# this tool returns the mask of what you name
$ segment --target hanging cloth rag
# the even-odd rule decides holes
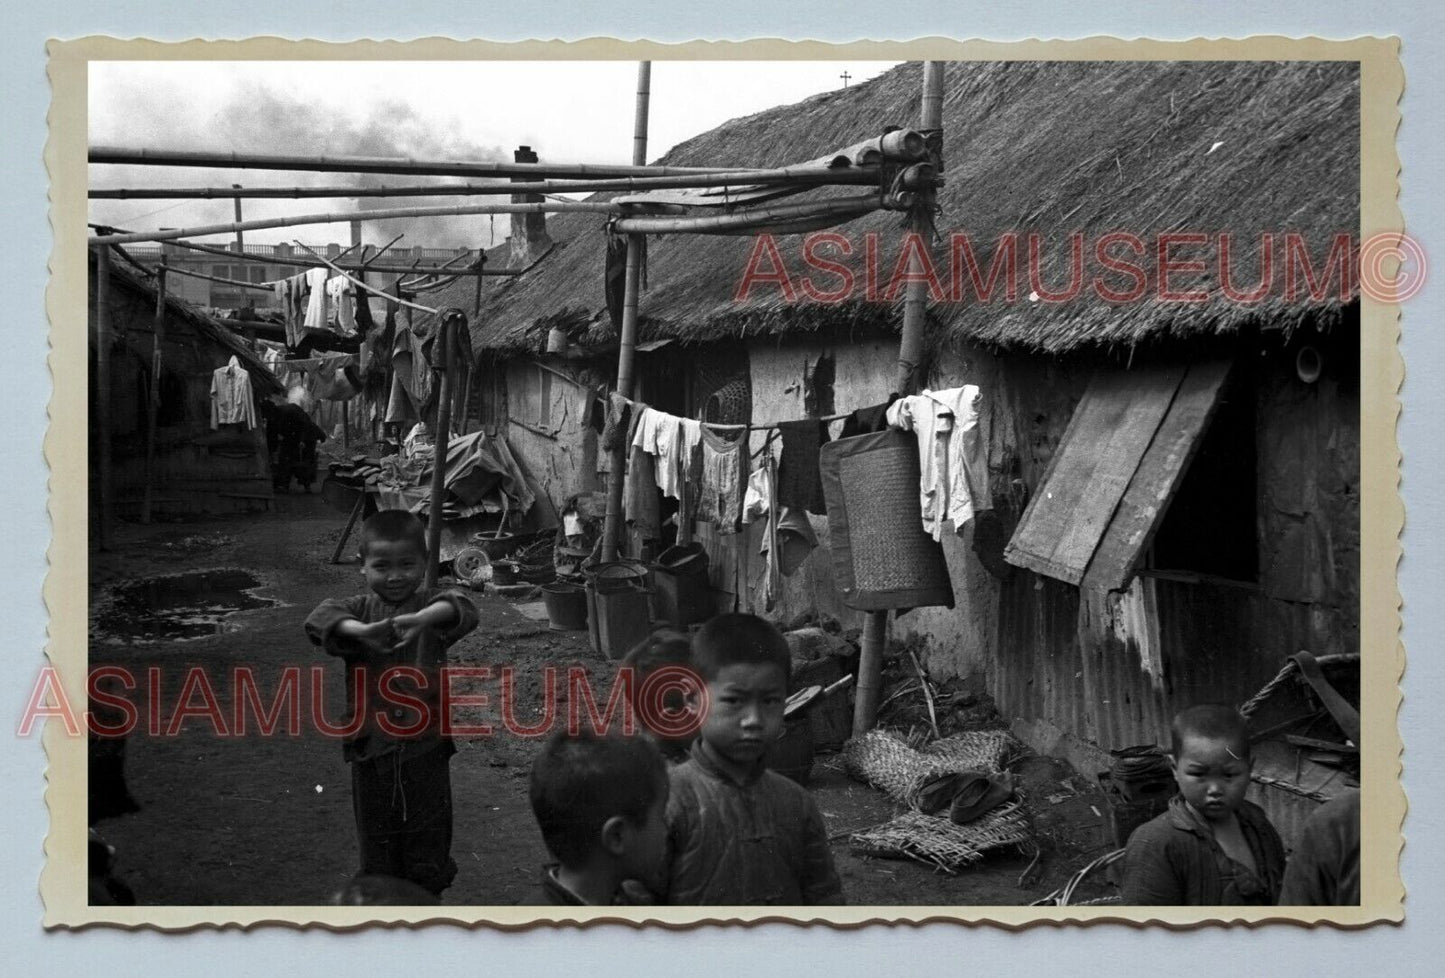
[[[226,366],[217,369],[213,372],[210,390],[211,406],[211,426],[214,430],[222,424],[242,424],[248,429],[255,428],[255,413],[250,375],[241,365],[237,357],[233,355]]]
[[[746,455],[743,450],[744,438],[733,441],[704,427],[701,433],[701,489],[696,518],[714,522],[717,526],[717,532],[724,535],[738,532],[746,481]]]
[[[328,280],[325,285],[326,295],[328,303],[328,324],[335,326],[337,332],[346,337],[355,337],[358,331],[355,313],[356,288],[347,278],[338,275]]]
[[[305,328],[324,330],[328,329],[327,314],[327,279],[330,273],[327,268],[314,268],[304,273],[309,293],[304,322]]]
[[[304,336],[304,299],[308,275],[304,272],[275,282],[273,287],[282,312],[287,346],[293,349],[299,346]]]
[[[967,386],[901,398],[888,408],[887,419],[892,426],[915,434],[918,440],[920,468],[920,495],[923,528],[936,540],[942,540],[944,521],[951,520],[959,534],[976,512],[991,509],[987,465],[987,445],[982,436],[979,412],[983,396],[976,385]]]
[[[888,400],[881,404],[855,410],[846,417],[839,438],[844,438],[883,431],[889,426],[887,418],[887,410],[900,396],[892,393]]]
[[[801,421],[781,422],[778,427],[782,440],[781,456],[779,460],[777,497],[779,505],[803,510],[819,515],[826,514],[819,465],[819,450],[829,439],[827,423],[816,419],[806,419]]]

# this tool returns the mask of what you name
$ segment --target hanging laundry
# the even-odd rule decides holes
[[[217,428],[222,424],[242,424],[248,429],[255,428],[255,412],[250,375],[240,363],[237,357],[233,355],[226,366],[216,369],[213,373],[210,391],[211,405],[211,428]]]
[[[654,459],[639,442],[647,416],[654,413],[647,405],[639,402],[632,405],[629,420],[623,436],[623,443],[628,446],[629,459],[624,482],[624,518],[631,528],[636,543],[660,539],[661,534],[661,517]]]
[[[376,331],[377,327],[372,314],[370,300],[372,293],[362,289],[357,289],[355,299],[355,320],[358,331],[362,337],[368,338]],[[355,277],[364,284],[366,280],[366,272],[362,270],[357,270]]]
[[[736,533],[739,528],[746,477],[746,454],[743,449],[744,439],[733,441],[712,430],[703,427],[701,438],[701,489],[696,518],[715,522],[719,534]]]
[[[778,425],[782,440],[781,456],[778,463],[778,477],[777,498],[780,505],[804,510],[819,515],[826,513],[819,468],[819,452],[821,445],[829,441],[827,423],[816,419],[806,419],[801,421],[783,422]]]
[[[844,438],[883,431],[888,427],[887,410],[898,398],[898,394],[891,394],[888,401],[881,404],[855,410],[845,418],[839,438]]]
[[[339,275],[327,280],[325,287],[328,304],[328,324],[336,327],[337,332],[344,336],[353,337],[358,334],[355,312],[356,288],[347,278]]]
[[[277,300],[282,312],[286,338],[286,345],[294,349],[300,344],[304,336],[304,298],[307,285],[307,273],[301,273],[275,282],[273,286]]]
[[[309,296],[303,324],[306,328],[324,330],[328,328],[326,283],[330,272],[325,268],[313,268],[304,273]]]
[[[923,527],[936,540],[942,540],[944,520],[952,520],[956,534],[961,532],[975,512],[991,508],[987,464],[987,446],[982,434],[979,412],[983,398],[977,385],[966,386],[901,398],[888,409],[887,416],[891,426],[914,433],[918,440],[920,468],[920,497]]]

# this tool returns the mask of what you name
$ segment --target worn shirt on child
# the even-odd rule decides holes
[[[668,844],[667,904],[680,905],[812,905],[844,903],[841,884],[835,869],[824,823],[809,792],[759,763],[740,781],[733,779],[713,762],[710,749],[700,740],[694,744],[688,761],[670,769],[670,793],[667,806]]]
[[[366,713],[358,729],[343,739],[344,755],[347,761],[367,760],[399,751],[404,761],[441,745],[441,683],[447,648],[478,625],[478,612],[471,598],[457,590],[420,589],[400,604],[390,604],[371,591],[353,597],[324,600],[307,618],[304,628],[309,638],[327,652],[346,661],[346,712],[340,723],[349,724],[360,705]],[[440,600],[452,605],[456,621],[444,630],[426,629],[410,646],[397,652],[374,650],[365,644],[335,635],[335,629],[341,622],[352,618],[368,624],[419,611]],[[418,699],[426,705],[427,722],[415,732],[402,735],[385,731],[377,720],[377,711],[386,710],[394,727],[408,727],[420,722],[416,708],[403,704],[403,697]],[[398,666],[418,669],[425,678],[424,684],[404,675],[391,676],[389,700],[381,697],[381,680],[386,671]],[[358,705],[358,693],[365,698]]]
[[[1279,903],[1283,905],[1319,906],[1352,906],[1360,904],[1359,860],[1361,839],[1360,818],[1360,792],[1352,791],[1321,806],[1309,819],[1294,850],[1290,855],[1285,873]]]
[[[1286,855],[1280,837],[1261,808],[1245,800],[1236,813],[1241,832],[1255,862],[1254,872],[1229,857],[1219,845],[1208,822],[1176,794],[1165,812],[1137,829],[1129,839],[1125,860],[1121,902],[1125,905],[1192,906],[1274,905],[1278,896]]]

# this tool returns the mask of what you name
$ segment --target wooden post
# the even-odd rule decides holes
[[[434,587],[439,573],[443,494],[446,470],[447,450],[450,438],[451,394],[449,379],[450,367],[450,353],[459,320],[466,321],[457,311],[448,309],[442,313],[438,337],[434,348],[437,352],[436,369],[439,375],[438,403],[436,429],[434,437],[434,457],[430,496],[430,508],[427,532],[428,559],[425,583],[426,588]]]
[[[95,417],[97,427],[98,475],[98,550],[105,551],[110,550],[113,503],[111,436],[111,379],[110,356],[111,333],[110,286],[110,248],[102,245],[96,251],[96,394]]]
[[[349,458],[350,438],[349,401],[341,401],[342,427],[342,437],[343,451],[348,453]]]
[[[632,398],[638,310],[638,298],[643,237],[639,234],[628,234],[627,239],[624,300],[620,339],[616,390],[623,397]],[[622,500],[628,452],[625,438],[619,438],[612,451],[604,529],[602,561],[617,560],[623,520]],[[633,153],[633,166],[645,165],[650,91],[650,61],[640,61],[638,67]]]
[[[237,195],[234,199],[234,218],[237,225],[235,247],[236,252],[240,254],[244,254],[244,239],[243,230],[239,225],[243,224],[242,201],[241,196]],[[232,184],[233,189],[240,190],[241,184]]]
[[[157,294],[153,330],[153,344],[150,387],[147,415],[147,431],[141,523],[147,524],[151,523],[155,446],[162,368],[162,347],[165,331],[166,289],[166,271],[162,268],[157,274]]]
[[[887,631],[887,611],[867,613],[860,645],[860,657],[852,732],[855,737],[865,733],[874,726],[881,694],[881,673],[883,652]],[[927,297],[925,281],[911,280],[906,285],[903,325],[895,377],[894,391],[905,396],[916,389],[923,348],[923,331]],[[938,152],[933,162],[941,175],[943,62],[926,60],[923,65],[922,119],[921,129],[935,140]],[[909,233],[923,236],[927,248],[934,202],[933,191],[920,192],[909,223]]]

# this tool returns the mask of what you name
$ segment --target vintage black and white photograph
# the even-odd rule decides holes
[[[1401,301],[1416,257],[1393,223],[1365,218],[1368,61],[1386,48],[1341,45],[1273,56],[1045,57],[708,60],[674,56],[533,59],[89,58],[84,64],[83,172],[85,372],[69,376],[83,467],[83,684],[73,739],[84,743],[85,871],[88,919],[151,922],[166,908],[201,908],[194,920],[233,920],[228,908],[302,908],[339,919],[910,919],[922,908],[1016,908],[1008,919],[1376,920],[1399,913],[1396,889],[1362,890],[1362,851],[1397,881],[1394,676],[1393,536],[1391,479],[1371,479],[1372,412],[1393,404],[1393,322],[1361,313]]]

